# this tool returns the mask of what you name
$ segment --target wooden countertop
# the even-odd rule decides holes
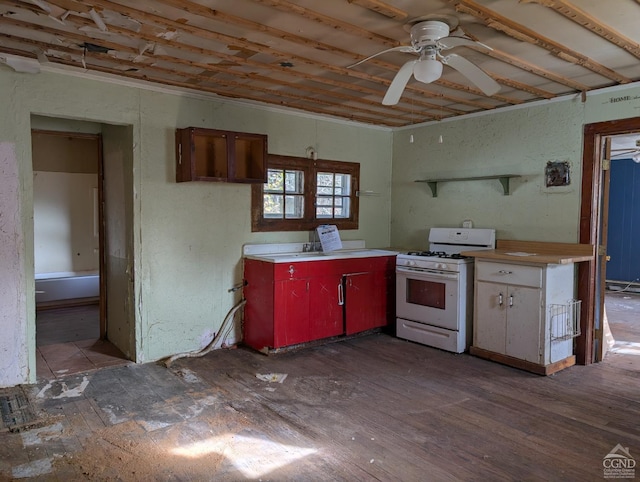
[[[595,256],[595,246],[587,244],[557,243],[530,241],[497,240],[496,249],[492,250],[464,251],[460,254],[481,259],[541,264],[568,264],[593,260]]]

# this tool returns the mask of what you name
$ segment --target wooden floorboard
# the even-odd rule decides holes
[[[380,334],[375,334],[322,346],[268,356],[243,348],[213,351],[204,357],[179,359],[168,368],[160,363],[114,367],[42,382],[26,389],[38,414],[46,420],[36,431],[0,434],[0,479],[29,475],[34,480],[271,480],[508,481],[515,480],[576,481],[603,480],[603,459],[618,443],[640,461],[640,357],[627,349],[640,340],[640,315],[613,303],[609,315],[618,344],[627,348],[610,353],[601,364],[570,367],[551,376],[541,376],[466,354],[457,355]],[[282,383],[261,381],[256,374],[287,374]],[[622,329],[617,332],[616,310],[621,310]]]

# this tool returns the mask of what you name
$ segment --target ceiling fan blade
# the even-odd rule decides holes
[[[416,49],[412,46],[399,46],[395,47],[381,51],[363,59],[353,64],[346,67],[347,68],[351,68],[361,64],[373,58],[386,53],[396,51],[407,53],[417,53]]]
[[[456,54],[452,54],[441,58],[442,63],[448,65],[461,73],[466,77],[484,93],[489,96],[496,94],[501,88],[497,82],[477,66],[468,60]]]
[[[440,39],[438,42],[438,46],[444,50],[446,50],[457,47],[462,46],[475,47],[479,47],[483,48],[487,50],[493,50],[492,48],[480,42],[475,41],[464,37],[451,36]]]
[[[383,105],[396,105],[398,102],[407,84],[413,73],[414,65],[420,60],[413,60],[405,63],[396,74],[385,95],[382,102]]]

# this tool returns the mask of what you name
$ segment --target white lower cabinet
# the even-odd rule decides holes
[[[563,340],[551,340],[551,317],[548,306],[559,304],[566,304],[572,300],[574,291],[574,264],[557,265],[553,264],[538,264],[508,263],[476,259],[475,268],[475,287],[474,328],[472,353],[506,363],[517,360],[525,363],[511,363],[523,368],[546,374],[550,370],[557,371],[555,366],[548,370],[540,367],[545,367],[560,362],[559,369],[572,364],[573,342],[571,338]]]

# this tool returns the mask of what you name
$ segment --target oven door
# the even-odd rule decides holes
[[[453,272],[432,270],[414,269],[403,267],[396,267],[396,317],[453,330],[458,330],[459,312],[459,273]]]

